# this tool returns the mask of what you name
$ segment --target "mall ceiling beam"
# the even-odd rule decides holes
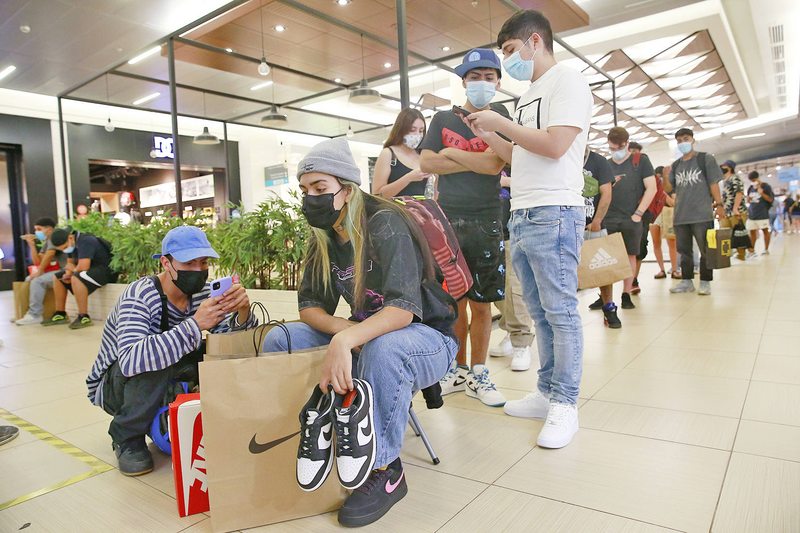
[[[162,46],[171,38],[177,37],[218,17],[251,0],[234,0],[182,27],[162,38],[141,49],[140,53],[157,46]],[[71,87],[56,96],[65,97],[83,87],[107,74],[111,70],[115,70],[127,63],[128,58],[119,62],[102,72],[82,82]]]
[[[177,106],[177,95],[174,48],[174,42],[171,37],[167,42],[169,83],[170,103],[170,111],[172,130],[173,145],[175,181],[176,207],[178,218],[183,218],[183,205],[181,181],[180,149]]]
[[[407,26],[406,7],[405,0],[396,0],[396,15],[397,25],[398,49],[400,84],[401,105],[402,109],[408,108],[410,103],[410,94],[409,83]]]

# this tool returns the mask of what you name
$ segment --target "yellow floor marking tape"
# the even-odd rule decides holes
[[[111,465],[60,439],[52,434],[25,420],[20,418],[0,407],[0,417],[68,455],[88,465],[90,470],[44,488],[21,496],[9,501],[0,503],[0,511],[5,509],[78,482],[113,469]]]

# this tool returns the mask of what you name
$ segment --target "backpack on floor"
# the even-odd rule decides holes
[[[458,300],[466,294],[473,284],[472,274],[462,253],[456,236],[449,222],[438,204],[435,200],[420,197],[402,196],[394,199],[398,204],[402,205],[417,223],[424,234],[434,259],[444,278],[444,288],[454,299]]]

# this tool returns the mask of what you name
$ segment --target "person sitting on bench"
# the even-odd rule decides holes
[[[44,302],[47,291],[54,286],[56,272],[58,267],[48,271],[51,264],[59,265],[62,270],[66,265],[67,259],[65,254],[54,247],[50,239],[56,225],[55,221],[48,217],[43,217],[35,221],[34,226],[35,233],[21,237],[28,243],[33,261],[36,268],[27,279],[30,283],[29,308],[24,316],[16,321],[17,326],[43,323]],[[36,243],[37,240],[42,242],[42,250],[38,250]]]

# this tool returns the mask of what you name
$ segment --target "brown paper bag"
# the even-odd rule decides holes
[[[710,269],[716,269],[729,268],[731,265],[731,253],[732,229],[711,229],[707,230],[706,239],[707,248],[706,255],[706,266]]]
[[[30,281],[13,282],[14,307],[15,311],[15,320],[22,319],[29,309]],[[49,320],[52,316],[55,310],[54,290],[47,290],[43,304],[43,320]]]
[[[249,528],[333,511],[340,507],[346,495],[333,472],[324,485],[315,492],[305,493],[296,483],[296,457],[299,440],[299,413],[318,381],[326,348],[321,348],[253,357],[253,330],[219,335],[209,335],[207,341],[207,357],[200,365],[201,399],[212,527],[214,531],[227,531]],[[218,350],[226,351],[250,346],[239,355],[214,352]]]
[[[578,288],[583,289],[605,286],[632,276],[632,271],[621,233],[616,233],[601,238],[585,240],[581,249],[581,256],[578,271]]]

